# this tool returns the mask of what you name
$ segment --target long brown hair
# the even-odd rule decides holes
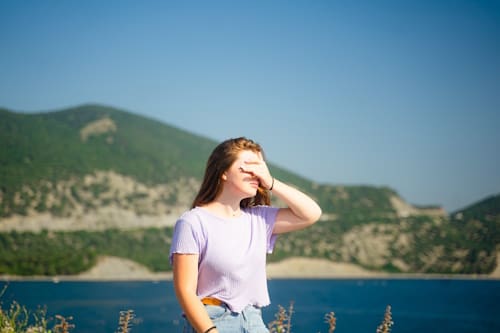
[[[223,173],[227,171],[235,161],[238,155],[241,151],[248,150],[265,155],[262,148],[258,143],[244,137],[239,137],[226,140],[221,143],[214,149],[207,162],[203,181],[199,191],[192,204],[192,208],[210,203],[215,200],[222,190],[222,184],[221,180]],[[240,207],[245,208],[258,205],[270,205],[270,196],[268,191],[260,185],[254,197],[243,199],[240,203]]]

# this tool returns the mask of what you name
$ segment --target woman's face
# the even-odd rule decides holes
[[[229,190],[240,196],[243,198],[248,198],[256,195],[259,184],[259,179],[251,173],[245,172],[240,167],[245,163],[257,162],[263,160],[261,153],[248,150],[244,150],[239,153],[237,158],[227,171],[222,176],[224,183],[224,190]]]

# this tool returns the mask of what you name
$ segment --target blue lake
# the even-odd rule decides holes
[[[264,319],[267,323],[273,320],[279,304],[288,309],[290,302],[294,302],[292,333],[309,333],[327,332],[328,328],[323,319],[326,313],[334,311],[337,319],[336,333],[374,332],[382,320],[387,305],[391,305],[394,324],[392,333],[450,332],[457,333],[500,332],[500,280],[418,279],[337,279],[321,280],[297,279],[285,280],[278,279],[268,281],[272,304],[263,310]],[[110,333],[117,331],[120,310],[134,309],[136,316],[131,332],[139,333],[182,332],[183,319],[174,294],[171,281],[148,282],[67,282],[11,281],[1,299],[4,310],[14,300],[33,311],[39,306],[46,306],[50,317],[56,314],[74,317],[72,321],[76,326],[71,332]],[[8,283],[0,281],[0,290]]]

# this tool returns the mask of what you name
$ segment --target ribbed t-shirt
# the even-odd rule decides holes
[[[266,206],[257,206],[244,209],[239,217],[231,218],[218,217],[202,207],[196,207],[184,213],[176,222],[170,252],[170,262],[174,253],[199,254],[197,294],[200,298],[209,296],[214,297],[226,303],[232,312],[240,312],[248,305],[262,307],[270,304],[266,274],[266,254],[272,252],[277,237],[272,233],[278,208]]]

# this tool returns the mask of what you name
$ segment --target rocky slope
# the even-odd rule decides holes
[[[189,207],[200,182],[205,162],[216,142],[125,111],[95,105],[86,105],[61,111],[27,115],[0,109],[0,244],[0,273],[36,274],[71,274],[93,267],[100,258],[124,256],[137,261],[155,271],[168,271],[164,250],[168,248],[171,230],[178,216]],[[363,270],[408,273],[486,274],[496,270],[500,239],[499,199],[496,197],[448,216],[441,207],[416,207],[404,201],[395,190],[383,187],[318,184],[270,163],[271,170],[275,176],[309,193],[320,203],[324,214],[315,226],[304,231],[280,237],[276,253],[270,257],[271,267],[284,263],[294,272],[300,271],[299,267],[306,267],[304,262],[286,261],[292,258],[308,258],[312,266],[307,268],[321,274],[322,260],[339,265],[355,264]],[[59,253],[72,252],[77,247],[79,256],[68,263]],[[138,247],[133,251],[129,250],[131,245]],[[158,232],[151,231],[146,228],[156,228]]]

